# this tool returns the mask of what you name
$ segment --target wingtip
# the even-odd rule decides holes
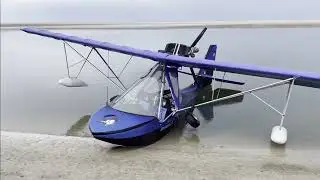
[[[26,32],[27,32],[27,29],[29,28],[22,28],[19,30]]]
[[[21,28],[20,30],[26,32],[26,33],[30,33],[36,30],[33,28],[27,27],[23,27],[25,28]]]

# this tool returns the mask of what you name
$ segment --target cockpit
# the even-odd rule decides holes
[[[164,119],[173,106],[170,91],[168,87],[168,83],[165,83],[165,75],[163,70],[163,66],[157,64],[144,76],[134,85],[119,97],[112,102],[111,107],[117,110],[129,113],[157,117],[160,119]],[[160,102],[160,97],[162,98]],[[162,104],[160,107],[160,103]]]

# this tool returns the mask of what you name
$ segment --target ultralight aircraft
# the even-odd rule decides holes
[[[96,53],[112,73],[114,78],[108,78],[115,86],[123,91],[122,95],[113,96],[106,105],[90,116],[89,128],[93,136],[97,139],[115,144],[126,146],[134,146],[147,144],[150,139],[156,139],[164,135],[173,127],[175,123],[181,119],[185,121],[196,129],[201,123],[193,113],[193,109],[210,104],[219,102],[249,94],[253,95],[281,116],[280,125],[273,127],[271,134],[271,139],[274,143],[281,144],[285,144],[287,140],[287,131],[283,124],[287,109],[292,89],[294,85],[304,86],[314,88],[320,88],[320,73],[299,72],[249,65],[220,62],[215,61],[217,45],[210,45],[204,58],[195,58],[195,54],[200,51],[196,46],[199,41],[207,29],[205,27],[190,46],[178,43],[168,43],[164,50],[154,51],[137,49],[132,47],[122,46],[110,43],[52,32],[43,29],[31,28],[22,28],[24,32],[51,38],[62,41],[64,46],[64,51],[67,45],[72,47],[69,43],[79,44],[90,48],[91,50],[87,57],[82,56],[82,63],[89,63],[88,58],[92,51]],[[215,74],[217,71],[267,78],[277,79],[280,81],[258,87],[222,97],[210,99],[206,102],[194,103],[199,91],[217,81],[239,85],[243,85],[245,83],[216,77]],[[141,77],[130,87],[126,87],[101,54],[99,50],[105,50],[137,57],[148,59],[157,62],[145,75]],[[255,94],[255,92],[269,88],[279,86],[285,84],[289,84],[285,106],[281,112]],[[78,78],[70,76],[59,81],[60,84],[69,87],[82,87],[88,85]],[[179,88],[179,73],[187,74],[193,77],[193,83],[185,88]],[[185,67],[189,68],[190,72],[181,71],[181,67]],[[68,71],[69,69],[68,60],[66,59]],[[199,71],[195,72],[196,67]]]

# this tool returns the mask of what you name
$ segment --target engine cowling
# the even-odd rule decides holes
[[[188,46],[183,44],[175,43],[168,43],[165,48],[165,50],[159,50],[159,52],[163,52],[174,55],[189,57],[190,56],[191,48]]]

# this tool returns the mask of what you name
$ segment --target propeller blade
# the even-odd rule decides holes
[[[207,27],[204,27],[204,28],[194,41],[191,45],[190,47],[192,47],[196,46],[196,45],[202,37],[206,31],[207,29]]]

